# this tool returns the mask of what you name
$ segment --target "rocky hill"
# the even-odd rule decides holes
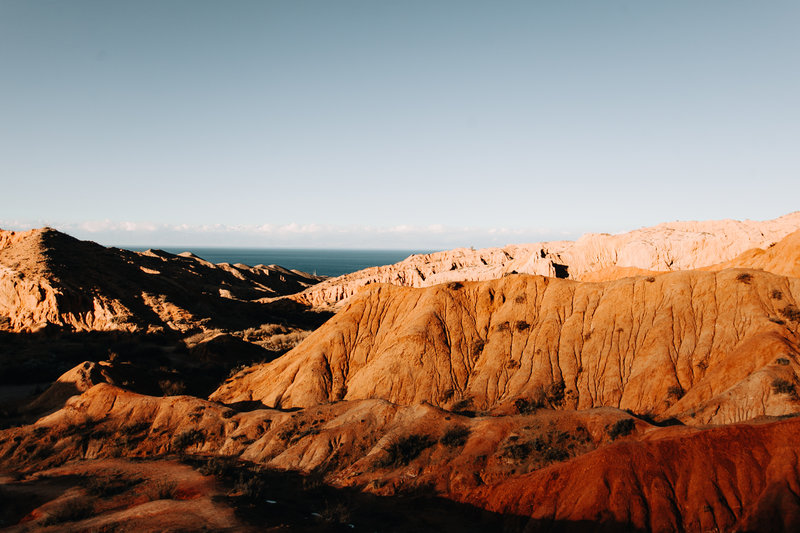
[[[584,283],[537,276],[513,275],[489,282],[459,282],[422,289],[377,285],[363,292],[294,350],[278,360],[237,374],[213,394],[212,399],[227,402],[257,400],[274,407],[305,407],[343,399],[382,398],[405,406],[423,400],[446,408],[463,401],[482,411],[519,400],[566,409],[612,406],[661,418],[676,417],[687,423],[727,423],[794,412],[799,408],[796,395],[800,280],[754,270],[729,269],[718,272],[675,272],[655,277],[635,277],[600,283]]]
[[[800,211],[773,220],[763,221],[741,221],[731,220],[692,222],[671,222],[616,235],[602,234],[587,234],[575,241],[555,241],[476,250],[462,248],[429,254],[414,255],[397,264],[371,268],[328,280],[304,291],[300,296],[301,300],[315,306],[334,305],[351,296],[362,287],[375,283],[389,283],[402,286],[423,287],[454,281],[477,281],[494,279],[509,273],[524,273],[579,280],[599,281],[634,275],[648,271],[663,272],[693,269],[730,260],[752,248],[766,248],[800,228]]]
[[[797,531],[800,525],[795,444],[800,437],[800,234],[798,213],[769,222],[673,223],[620,235],[589,235],[578,241],[432,254],[326,281],[284,298],[315,279],[274,267],[225,266],[156,251],[137,254],[84,243],[50,230],[0,235],[5,325],[0,360],[17,380],[35,353],[54,368],[63,350],[110,355],[88,358],[0,416],[0,518],[13,531],[71,531],[160,528],[247,531]],[[265,357],[267,340],[286,349],[301,339],[299,324],[320,325],[325,316],[308,308],[338,304],[339,312],[284,355]],[[227,377],[234,360],[248,364],[262,360]]]
[[[269,307],[256,304],[261,300],[300,291],[320,281],[319,277],[275,266],[215,265],[189,254],[174,255],[158,250],[137,253],[79,240],[48,228],[21,233],[0,231],[0,321],[10,331],[32,331],[51,325],[74,331],[97,330],[139,331],[148,329],[185,331],[219,325],[227,326],[258,325],[269,320],[252,320],[267,317]]]

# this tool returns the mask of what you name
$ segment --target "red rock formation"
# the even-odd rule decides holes
[[[725,423],[793,412],[799,407],[792,388],[797,384],[797,330],[800,312],[795,311],[800,291],[799,280],[757,271],[727,270],[719,272],[676,272],[652,278],[637,277],[602,283],[582,283],[535,276],[514,275],[496,281],[443,285],[418,290],[380,284],[364,292],[296,348],[279,359],[235,376],[216,391],[212,399],[228,402],[255,400],[280,407],[305,407],[342,399],[382,398],[402,405],[422,401],[444,406],[469,398],[477,408],[490,408],[522,398],[569,409],[612,406],[665,418],[676,417],[691,423]],[[786,380],[785,391],[773,383]]]

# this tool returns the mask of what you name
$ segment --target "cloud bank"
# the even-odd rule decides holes
[[[424,226],[406,225],[384,226],[357,225],[345,226],[295,223],[248,225],[207,224],[197,225],[103,220],[75,222],[0,220],[0,228],[20,231],[48,225],[82,239],[92,240],[107,245],[138,247],[238,247],[349,248],[431,250],[473,246],[477,248],[547,240],[575,239],[576,235],[547,228],[494,228],[460,227],[437,224]]]

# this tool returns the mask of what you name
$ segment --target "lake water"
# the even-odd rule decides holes
[[[370,267],[396,263],[415,253],[428,253],[432,250],[384,250],[342,249],[256,249],[234,248],[161,248],[175,254],[188,251],[212,263],[241,263],[251,266],[259,264],[276,264],[289,269],[294,269],[326,276],[337,276]],[[135,251],[143,251],[147,248],[130,248]]]

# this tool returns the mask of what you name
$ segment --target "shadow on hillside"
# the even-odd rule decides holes
[[[222,496],[214,496],[215,501],[231,506],[240,522],[257,530],[283,530],[295,532],[370,532],[392,533],[441,532],[476,533],[493,532],[514,533],[546,531],[551,532],[601,532],[640,531],[623,524],[611,522],[532,520],[528,517],[487,511],[474,506],[438,497],[425,488],[393,496],[379,496],[351,488],[337,488],[323,483],[319,475],[304,475],[294,472],[258,469],[256,465],[195,457],[185,457],[181,460],[204,474],[216,476]],[[132,503],[136,499],[131,497],[138,489],[140,479],[121,479],[118,469],[112,481],[87,479],[86,475],[38,475],[17,480],[13,476],[0,479],[0,500],[7,505],[0,505],[0,527],[14,526],[40,506],[74,489],[90,487],[88,497],[103,498],[117,497]],[[174,489],[178,481],[170,478],[166,468],[161,486],[173,488],[158,496],[165,499],[180,498],[180,492]],[[64,524],[90,518],[93,512],[61,517]],[[124,524],[105,524],[111,530]],[[105,506],[90,505],[88,509],[101,509]],[[72,468],[80,470],[80,463],[73,463]],[[120,511],[112,506],[109,512]]]
[[[515,533],[544,531],[585,532],[597,532],[638,531],[623,524],[611,522],[589,522],[541,521],[522,516],[492,512],[437,496],[432,487],[417,487],[393,496],[380,496],[362,491],[356,488],[337,488],[324,483],[321,474],[306,475],[293,472],[259,469],[255,465],[230,462],[219,458],[205,459],[192,457],[182,459],[205,475],[214,475],[228,491],[227,503],[234,508],[240,520],[258,528],[287,528],[292,531],[306,532],[329,531],[359,531],[399,533],[424,532],[500,532]]]
[[[0,332],[0,387],[18,390],[15,394],[0,395],[0,426],[16,425],[18,417],[23,414],[31,416],[52,410],[56,406],[51,399],[60,398],[64,400],[77,391],[72,384],[57,384],[58,390],[46,390],[60,375],[86,361],[105,363],[92,374],[92,381],[109,383],[138,393],[156,396],[186,394],[206,399],[234,370],[244,366],[273,360],[286,352],[268,350],[228,334],[188,348],[181,335],[172,332],[151,334],[114,331],[71,332],[53,328],[46,328],[34,333]],[[37,402],[37,397],[47,395],[51,400]],[[23,388],[23,384],[35,384],[35,388]]]

